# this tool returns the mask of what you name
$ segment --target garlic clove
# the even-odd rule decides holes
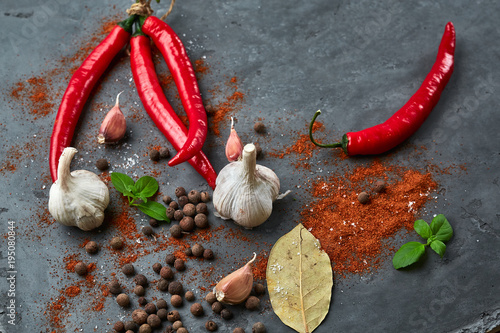
[[[243,148],[243,144],[234,127],[234,120],[232,116],[231,119],[231,130],[230,135],[226,144],[225,150],[226,156],[229,162],[233,162],[239,160],[241,156]]]
[[[239,304],[245,301],[250,294],[253,284],[253,273],[251,264],[256,260],[256,252],[253,257],[249,262],[239,269],[223,278],[214,288],[214,293],[218,301],[227,304]]]
[[[98,143],[103,144],[115,144],[124,137],[126,130],[126,120],[124,115],[119,107],[119,96],[123,91],[117,95],[116,100],[115,106],[108,112],[101,125],[98,136]]]

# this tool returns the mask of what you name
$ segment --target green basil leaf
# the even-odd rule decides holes
[[[117,172],[112,172],[111,175],[111,181],[114,187],[120,192],[128,196],[133,196],[132,191],[129,190],[134,187],[134,182],[132,178],[125,174]]]
[[[432,235],[432,231],[430,227],[424,220],[420,219],[421,220],[416,220],[414,223],[414,228],[417,233],[422,237],[426,239],[430,238]]]
[[[434,240],[434,241],[430,243],[430,247],[438,254],[441,256],[441,259],[444,255],[446,250],[446,246],[442,241],[438,240]]]
[[[446,218],[443,214],[440,214],[433,218],[430,227],[432,230],[433,235],[435,235],[437,240],[439,240],[443,242],[450,240],[453,235],[453,230],[450,224]]]
[[[417,262],[420,258],[425,252],[425,245],[421,243],[417,242],[408,242],[402,246],[395,254],[393,258],[393,266],[397,269],[405,267]]]
[[[139,178],[135,184],[135,195],[142,198],[145,197],[150,197],[154,195],[158,190],[159,186],[158,187],[158,182],[153,177],[149,176],[144,176],[140,178]]]
[[[166,207],[163,205],[157,202],[153,201],[147,201],[149,202],[144,202],[136,205],[142,212],[151,217],[157,220],[165,221],[170,222],[169,218],[166,215]]]

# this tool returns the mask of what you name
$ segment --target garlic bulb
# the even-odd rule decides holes
[[[109,191],[106,185],[96,174],[86,170],[77,170],[70,173],[70,163],[77,151],[75,148],[68,147],[64,149],[59,160],[58,171],[58,178],[52,185],[50,189],[48,206],[49,211],[56,221],[64,225],[71,226],[76,226],[85,231],[93,229],[101,225],[104,218],[104,211],[109,203]]]
[[[280,181],[275,173],[270,169],[264,166],[256,164],[256,147],[252,144],[246,144],[243,150],[242,160],[233,162],[225,166],[220,172],[216,180],[216,187],[213,194],[213,203],[217,214],[216,215],[224,219],[231,219],[237,224],[250,229],[264,223],[271,216],[273,202],[279,198]]]
[[[251,264],[256,260],[256,253],[254,253],[253,258],[246,264],[242,267],[228,275],[218,282],[213,291],[218,301],[227,304],[239,304],[243,302],[247,299],[251,292],[253,284],[253,274]]]

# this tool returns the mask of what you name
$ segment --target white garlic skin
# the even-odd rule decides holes
[[[280,182],[276,174],[270,169],[264,166],[256,164],[256,150],[254,144],[246,144],[243,150],[242,160],[233,162],[227,165],[220,171],[216,181],[216,187],[213,194],[213,204],[219,216],[225,219],[231,219],[237,224],[249,229],[257,226],[265,222],[271,214],[273,202],[278,198],[280,187]]]
[[[48,205],[49,211],[56,221],[67,226],[75,226],[86,231],[99,227],[102,223],[104,219],[104,211],[109,203],[109,192],[108,188],[100,178],[92,172],[85,170],[77,170],[70,173],[70,163],[77,151],[74,147],[66,147],[61,155],[58,167],[58,178],[52,185],[50,189]]]

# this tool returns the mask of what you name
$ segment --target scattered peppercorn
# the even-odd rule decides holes
[[[377,180],[374,184],[374,186],[373,190],[375,193],[379,193],[384,191],[386,187],[386,185],[385,181],[381,180]]]
[[[185,195],[178,198],[178,203],[180,207],[183,207],[189,202],[187,196]]]
[[[169,267],[167,266],[165,266],[161,268],[160,272],[160,276],[165,279],[169,280],[173,279],[174,275],[174,274],[173,270]]]
[[[174,263],[174,267],[176,270],[180,272],[185,270],[186,269],[185,265],[185,261],[181,259],[176,259]]]
[[[159,263],[154,263],[156,264],[153,264],[152,268],[155,273],[160,274],[162,267],[163,266]]]
[[[159,151],[155,149],[151,149],[149,152],[149,156],[150,160],[156,162],[160,160],[160,155]]]
[[[128,276],[130,276],[134,274],[135,273],[135,269],[133,265],[130,263],[126,263],[122,268],[122,273]]]
[[[182,321],[178,320],[174,322],[172,326],[174,330],[178,330],[179,328],[183,327],[183,325]]]
[[[184,254],[187,256],[193,256],[192,249],[189,247],[184,250]]]
[[[196,227],[202,229],[207,228],[209,225],[207,216],[204,214],[200,213],[195,216],[194,221]]]
[[[151,333],[152,331],[152,330],[151,326],[146,323],[144,324],[142,324],[139,328],[138,333]]]
[[[230,320],[233,316],[233,314],[229,309],[225,308],[221,311],[221,314],[220,312],[222,318],[226,320]]]
[[[363,192],[359,193],[358,197],[358,201],[362,204],[364,204],[368,203],[369,199],[369,194],[366,192]]]
[[[185,327],[181,327],[175,332],[180,333],[188,333],[188,331]]]
[[[178,281],[174,281],[170,283],[168,287],[168,292],[172,295],[179,295],[183,294],[183,288],[182,284]]]
[[[144,297],[142,296],[138,298],[138,304],[142,306],[146,306],[144,305],[148,304],[148,300]]]
[[[210,201],[210,194],[208,192],[204,191],[200,193],[200,195],[201,201],[205,203]]]
[[[90,241],[86,243],[85,248],[86,252],[90,254],[95,254],[99,251],[99,247],[97,243],[94,241]]]
[[[193,303],[190,308],[191,313],[195,316],[201,316],[205,313],[204,312],[202,305],[199,303]]]
[[[145,310],[147,314],[148,312],[148,315],[155,314],[157,310],[155,304],[153,303],[147,303],[144,308],[144,312]]]
[[[239,327],[238,327],[234,329],[232,333],[245,333],[244,329]]]
[[[154,228],[158,227],[159,225],[159,224],[158,220],[157,220],[153,218],[152,217],[149,221],[149,225]]]
[[[116,297],[116,301],[119,306],[124,307],[128,307],[130,304],[130,300],[128,295],[123,293],[121,293]]]
[[[180,196],[184,196],[186,195],[186,191],[185,188],[181,187],[177,187],[175,190],[175,194],[177,198],[182,197]]]
[[[266,329],[263,323],[261,322],[256,322],[252,327],[252,333],[266,333]]]
[[[194,256],[199,257],[203,256],[204,251],[204,247],[203,246],[199,244],[195,244],[194,246],[193,244],[192,251]]]
[[[168,312],[167,319],[168,321],[173,323],[174,322],[178,320],[180,320],[180,315],[178,311],[176,310],[171,310],[173,311]]]
[[[201,200],[201,195],[199,191],[196,190],[192,190],[187,194],[189,202],[195,205],[199,203]]]
[[[160,279],[157,284],[157,286],[158,290],[163,291],[168,291],[169,281],[165,279]]]
[[[168,148],[166,147],[161,147],[159,151],[159,154],[161,159],[165,159],[169,157],[170,157],[170,152]]]
[[[145,293],[145,289],[144,287],[140,285],[136,285],[134,288],[133,292],[138,296],[143,296]]]
[[[191,217],[194,217],[196,214],[196,207],[195,205],[191,203],[188,203],[184,205],[183,210],[184,215]]]
[[[217,314],[220,314],[223,309],[225,308],[223,304],[221,302],[217,301],[215,301],[211,306],[213,312]]]
[[[260,299],[255,296],[249,296],[245,303],[245,308],[252,311],[255,310],[257,310],[260,306]]]
[[[257,121],[257,123],[256,121],[253,127],[255,131],[255,132],[260,133],[264,133],[265,131],[265,126],[261,121]]]
[[[203,253],[203,258],[207,260],[213,260],[214,258],[214,254],[212,250],[210,249],[205,249]]]
[[[179,206],[178,202],[174,201],[173,201],[169,203],[169,207],[175,209],[173,210],[177,210],[179,207]]]
[[[195,300],[195,296],[193,292],[191,291],[187,291],[184,296],[187,301],[191,301],[190,302]]]
[[[169,230],[171,234],[172,237],[177,238],[181,238],[182,236],[182,228],[177,224],[173,225],[172,225]]]
[[[167,254],[165,260],[168,265],[173,266],[175,262],[176,258],[174,254]]]
[[[153,235],[154,231],[153,230],[150,226],[143,226],[142,229],[141,229],[144,235],[149,236]]]
[[[181,296],[179,295],[172,295],[171,298],[171,305],[175,307],[181,307],[183,304],[183,300]]]
[[[172,326],[173,325],[167,325],[166,330],[165,328],[165,333],[173,333],[174,331],[174,330]]]
[[[208,207],[206,203],[202,202],[201,202],[196,205],[196,212],[197,214],[201,214],[208,215]]]
[[[75,266],[75,271],[78,275],[83,276],[87,274],[87,265],[82,262],[78,262]]]
[[[210,292],[206,295],[205,299],[207,302],[208,303],[211,305],[215,302],[217,301],[216,295],[212,292]]]
[[[184,215],[184,214],[183,210],[179,209],[177,210],[175,210],[174,215],[174,219],[177,221],[181,221],[183,219]]]
[[[170,220],[174,219],[174,215],[176,210],[175,209],[171,207],[167,207],[166,211],[166,215],[169,220]]]
[[[205,327],[207,330],[208,331],[212,332],[217,330],[218,329],[218,325],[213,321],[210,320],[206,322]]]
[[[101,171],[106,171],[109,167],[109,163],[105,158],[101,158],[96,161],[96,167]]]
[[[134,321],[128,321],[124,323],[124,328],[126,331],[130,331],[134,332],[137,328],[137,327]]]
[[[157,314],[150,314],[147,319],[147,324],[151,326],[151,328],[157,328],[161,326],[161,320]]]
[[[184,231],[186,232],[190,232],[194,230],[195,226],[195,223],[192,217],[188,216],[184,216],[180,222],[179,223],[180,228]]]
[[[162,201],[167,205],[168,205],[172,202],[172,198],[170,196],[166,195],[165,194],[162,198]]]
[[[140,309],[137,309],[132,312],[132,319],[136,324],[141,325],[145,323],[146,323],[148,315],[145,310]]]
[[[139,274],[134,277],[134,283],[135,281],[136,285],[140,285],[144,287],[147,287],[148,283],[148,281],[146,277],[142,274]]]
[[[109,281],[108,287],[109,291],[113,294],[120,294],[122,290],[121,286],[117,280],[115,279],[113,279],[110,283]]]
[[[120,321],[119,321],[114,324],[113,328],[116,332],[120,332],[124,331],[124,323]]]
[[[157,310],[158,309],[166,309],[168,306],[167,301],[163,299],[159,299],[156,303]]]
[[[111,238],[110,244],[113,249],[118,250],[122,249],[124,245],[124,241],[122,237],[118,236]]]
[[[169,311],[165,308],[160,308],[159,310],[158,308],[157,315],[162,321],[167,320],[168,312]]]
[[[259,142],[255,142],[257,143],[254,143],[254,145],[256,149],[256,158],[259,159],[262,157],[263,153],[262,147],[261,146]]]
[[[255,294],[259,296],[259,295],[263,295],[265,292],[265,288],[263,284],[259,283],[258,283],[254,286],[254,290]]]

